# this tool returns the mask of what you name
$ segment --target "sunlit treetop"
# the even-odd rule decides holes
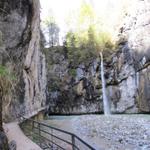
[[[54,16],[57,25],[59,26],[60,30],[60,38],[61,40],[70,29],[74,30],[77,26],[77,22],[83,25],[83,28],[86,28],[89,23],[93,22],[93,18],[95,18],[95,16],[100,19],[95,20],[100,23],[101,23],[103,29],[108,32],[110,32],[114,39],[116,35],[117,36],[118,29],[122,22],[122,20],[127,11],[127,10],[130,6],[131,8],[136,5],[131,5],[131,1],[132,0],[74,0],[76,1],[70,0],[41,0],[41,17],[42,21],[50,15],[50,14]],[[80,16],[80,18],[77,17]],[[133,10],[135,9],[130,9]],[[133,3],[134,0],[132,2]]]

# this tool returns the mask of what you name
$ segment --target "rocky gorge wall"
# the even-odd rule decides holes
[[[116,84],[108,87],[109,94],[111,98],[112,102],[112,111],[120,113],[134,113],[143,112],[147,113],[150,112],[150,92],[149,94],[150,86],[150,66],[149,68],[150,60],[150,42],[149,38],[150,34],[150,2],[145,0],[143,1],[135,1],[135,2],[130,11],[126,16],[124,20],[124,23],[120,30],[121,32],[119,36],[122,40],[119,45],[119,49],[118,53],[114,56],[112,65],[113,69],[113,74],[109,78],[114,80]]]
[[[6,0],[0,2],[0,31],[2,32],[2,36],[4,48],[0,51],[1,55],[0,60],[1,64],[5,65],[12,73],[15,79],[13,82],[13,86],[12,91],[5,99],[3,103],[3,117],[5,121],[11,120],[20,116],[21,115],[31,115],[36,112],[38,112],[41,108],[45,106],[46,97],[45,93],[46,85],[46,78],[45,57],[41,51],[40,34],[40,4],[38,0],[34,1],[35,0]]]
[[[47,81],[48,79],[47,86],[47,104],[49,105],[49,109],[48,112],[54,114],[75,114],[94,113],[101,112],[102,110],[102,100],[100,96],[101,88],[100,90],[100,85],[98,80],[99,76],[98,69],[98,60],[96,60],[90,64],[89,63],[89,67],[87,67],[83,64],[78,66],[79,67],[70,66],[69,61],[69,60],[65,58],[64,54],[60,53],[58,49],[54,50],[52,47],[53,50],[46,50],[47,52],[46,56],[47,66]]]
[[[121,27],[118,27],[118,37],[119,39],[117,52],[111,55],[108,62],[106,57],[104,64],[105,66],[105,76],[107,84],[107,92],[109,99],[111,107],[111,111],[114,113],[150,113],[150,66],[149,68],[150,60],[150,42],[149,38],[150,34],[150,2],[146,0],[141,1],[139,0],[135,0],[130,10],[126,13],[124,18]],[[47,53],[48,82],[47,89],[48,89],[47,96],[47,101],[50,105],[49,109],[49,113],[73,114],[80,113],[90,113],[103,112],[101,90],[100,67],[99,68],[100,62],[99,58],[93,60],[87,65],[81,64],[77,67],[70,67],[69,61],[65,57],[65,55],[56,50],[49,52],[49,56]],[[49,62],[50,58],[54,60],[53,62]]]
[[[46,52],[46,59],[47,63],[45,65],[45,56],[41,50],[40,35],[40,5],[38,0],[6,0],[0,2],[0,33],[2,33],[2,47],[0,47],[0,63],[6,66],[14,75],[15,79],[11,93],[5,97],[5,101],[3,103],[3,117],[5,121],[11,120],[20,116],[21,115],[31,115],[44,107],[47,99],[47,105],[49,105],[48,113],[63,114],[99,113],[103,113],[100,71],[100,62],[99,58],[92,59],[91,61],[86,64],[81,64],[77,66],[70,65],[69,61],[64,52],[63,53],[56,49]],[[150,65],[150,42],[149,38],[150,32],[150,2],[146,0],[135,0],[129,12],[127,12],[124,18],[121,27],[116,27],[119,31],[119,39],[117,52],[111,55],[109,59],[105,58],[105,76],[107,84],[107,90],[112,112],[117,113],[150,113]],[[61,47],[62,51],[66,51],[65,47]],[[46,83],[47,85],[47,97],[46,94]],[[46,68],[47,67],[48,71],[46,74]],[[46,75],[47,74],[48,81],[47,82]]]

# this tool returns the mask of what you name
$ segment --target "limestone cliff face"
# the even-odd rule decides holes
[[[45,106],[45,101],[46,97],[45,96],[46,80],[45,57],[41,52],[40,43],[40,5],[39,0],[6,0],[0,2],[0,31],[2,32],[3,42],[5,46],[5,50],[1,51],[2,57],[0,62],[8,67],[10,71],[14,74],[15,78],[12,91],[10,95],[6,97],[6,99],[3,103],[3,112],[5,120],[11,120],[12,118],[16,118],[20,115],[29,115]]]
[[[120,38],[124,39],[119,44],[120,47],[118,52],[113,59],[112,66],[113,67],[112,71],[113,73],[109,76],[109,80],[110,80],[116,84],[108,87],[109,92],[112,102],[112,111],[122,113],[131,113],[146,112],[150,112],[150,92],[149,94],[150,86],[150,71],[149,67],[150,61],[150,42],[149,38],[150,34],[150,2],[145,0],[141,1],[137,0],[131,10],[127,15],[124,20],[124,24],[121,28]]]
[[[150,42],[149,38],[150,34],[150,2],[146,0],[135,0],[128,11],[119,30],[118,26],[119,36],[118,51],[111,56],[112,59],[104,62],[105,70],[105,76],[107,84],[107,92],[110,102],[111,107],[111,111],[115,113],[142,113],[140,112],[149,113],[150,111],[150,65]],[[86,66],[82,64],[77,67],[72,69],[70,65],[64,55],[58,52],[53,52],[51,51],[49,55],[48,60],[54,59],[53,63],[49,64],[48,62],[48,102],[50,102],[49,113],[76,113],[99,112],[103,112],[102,101],[100,70],[99,65],[100,63],[98,59],[93,60]]]
[[[99,84],[98,77],[98,69],[97,71],[98,59],[93,62],[89,63],[89,67],[88,67],[84,65],[83,64],[76,67],[72,66],[73,67],[70,66],[69,61],[65,56],[64,54],[60,53],[60,51],[54,50],[57,48],[52,48],[51,50],[47,49],[46,59],[47,63],[47,81],[48,79],[47,88],[47,101],[49,105],[49,113],[60,114],[72,114],[89,113],[93,113],[102,111],[102,101],[100,93],[101,91]]]

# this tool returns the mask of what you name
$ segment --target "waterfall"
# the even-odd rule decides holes
[[[135,81],[137,89],[138,89],[139,85],[139,72],[136,72],[135,77]]]
[[[104,76],[104,67],[103,60],[103,56],[102,52],[100,52],[101,64],[101,74],[102,88],[103,103],[104,111],[104,115],[109,115],[110,113],[110,109],[108,100],[106,92],[106,82]]]

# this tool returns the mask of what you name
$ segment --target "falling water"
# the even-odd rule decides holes
[[[104,111],[104,115],[108,115],[111,114],[110,111],[110,109],[108,100],[106,92],[106,82],[104,76],[104,67],[103,60],[103,56],[102,52],[100,52],[101,64],[101,74],[102,88],[103,102]]]
[[[138,90],[139,84],[139,72],[136,72],[135,77],[135,83]]]

